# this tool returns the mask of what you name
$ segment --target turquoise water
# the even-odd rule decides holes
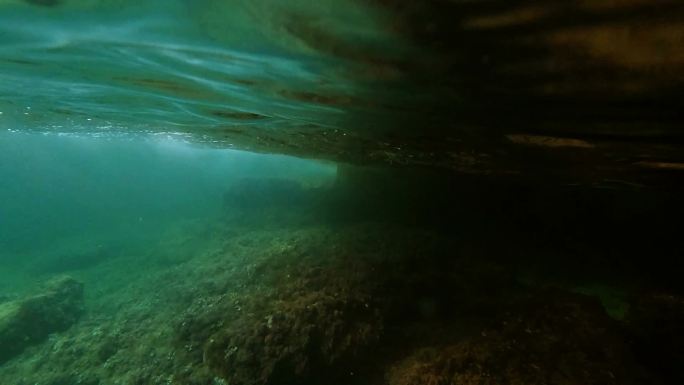
[[[682,384],[684,305],[681,182],[681,41],[684,10],[677,2],[628,0],[565,3],[560,1],[335,0],[0,0],[0,385],[632,385]]]
[[[4,127],[60,131],[108,132],[113,131],[142,131],[195,133],[199,140],[206,135],[219,142],[221,135],[212,135],[215,131],[256,127],[263,130],[299,129],[304,131],[313,127],[338,128],[350,118],[335,99],[346,99],[350,105],[379,94],[365,83],[360,70],[368,66],[358,60],[340,60],[333,47],[318,47],[328,42],[357,51],[398,53],[405,49],[382,29],[383,19],[371,7],[332,1],[319,2],[237,1],[147,1],[69,1],[59,5],[39,7],[19,1],[6,1],[1,4],[0,22],[3,38],[0,86],[4,89],[0,106]]]
[[[0,148],[0,164],[3,181],[0,197],[2,218],[1,226],[3,258],[28,252],[35,248],[50,249],[65,238],[100,239],[135,238],[137,234],[148,234],[166,223],[203,218],[218,218],[223,207],[223,194],[233,184],[247,178],[283,178],[313,185],[330,183],[335,180],[336,165],[274,155],[261,155],[231,150],[206,149],[169,136],[145,136],[104,138],[48,134],[2,133]]]
[[[336,165],[276,155],[263,155],[231,150],[205,148],[168,135],[147,135],[103,137],[15,132],[3,132],[0,136],[0,172],[4,179],[0,189],[0,255],[2,259],[3,291],[17,294],[39,281],[54,275],[90,269],[121,255],[144,255],[185,226],[208,226],[223,219],[231,210],[224,201],[224,194],[236,185],[255,180],[287,180],[307,186],[323,186],[332,184],[336,177]]]

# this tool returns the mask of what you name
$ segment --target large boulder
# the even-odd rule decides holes
[[[50,334],[66,330],[78,320],[83,310],[83,284],[70,277],[61,277],[48,282],[40,293],[18,300],[0,303],[0,364],[9,360],[22,352],[27,347],[38,343],[46,339]]]
[[[684,374],[681,369],[684,365],[684,297],[675,293],[661,292],[641,293],[633,300],[625,320],[628,329],[631,334],[635,350],[640,360],[653,372],[660,376],[662,382],[675,384],[684,383]]]
[[[212,369],[234,385],[260,384],[264,385],[321,383],[326,377],[339,378],[348,373],[345,369],[351,367],[374,347],[380,337],[383,327],[382,319],[377,309],[372,307],[361,298],[340,297],[336,298],[323,292],[314,292],[297,299],[293,299],[279,303],[278,312],[259,319],[248,317],[241,319],[227,329],[213,335],[205,349],[205,359]]]
[[[620,329],[619,324],[607,315],[598,301],[586,296],[558,291],[546,293],[536,293],[512,306],[495,325],[483,329],[478,335],[460,341],[419,349],[393,365],[386,374],[386,384],[393,385],[494,385],[500,384],[519,385],[618,385],[650,383],[650,379],[638,366]]]

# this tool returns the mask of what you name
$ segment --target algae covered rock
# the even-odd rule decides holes
[[[271,385],[336,383],[362,377],[361,372],[374,357],[376,349],[385,332],[386,316],[386,303],[379,298],[373,265],[362,259],[343,258],[354,249],[348,244],[339,244],[326,234],[317,233],[289,239],[273,240],[267,256],[242,274],[247,278],[237,292],[229,290],[218,296],[216,302],[199,301],[188,313],[178,330],[179,341],[185,347],[190,347],[199,363],[206,366],[218,377],[233,385]]]
[[[645,378],[636,365],[629,348],[616,322],[607,316],[598,301],[588,297],[567,293],[556,292],[549,294],[536,294],[516,305],[493,327],[484,329],[480,335],[450,344],[419,349],[391,367],[386,376],[387,383],[393,385],[494,385],[499,384],[522,385],[550,384],[567,385],[642,384]]]
[[[77,321],[83,310],[83,287],[81,283],[70,277],[61,277],[48,282],[40,293],[23,299],[7,302],[0,304],[0,364],[19,354],[27,347],[38,343],[46,339],[50,334],[65,330]]]
[[[368,224],[367,226],[312,233],[304,232],[293,238],[270,237],[272,245],[267,256],[253,256],[262,261],[244,271],[242,284],[234,283],[212,298],[198,298],[178,327],[178,343],[192,354],[198,365],[206,366],[218,377],[233,385],[342,384],[368,383],[368,378],[381,379],[384,367],[395,347],[402,350],[413,342],[439,339],[432,330],[440,318],[457,318],[467,311],[482,314],[481,308],[491,303],[501,292],[500,287],[510,288],[509,280],[492,267],[449,258],[436,249],[439,240],[423,232],[408,233]],[[476,279],[470,276],[480,272]]]
[[[362,361],[377,343],[383,330],[383,320],[380,310],[365,296],[354,297],[334,294],[326,290],[305,293],[279,301],[270,309],[272,313],[240,317],[237,321],[212,336],[205,348],[204,358],[211,368],[234,385],[261,384],[295,384],[318,383],[332,373],[336,379],[349,373],[349,368]]]

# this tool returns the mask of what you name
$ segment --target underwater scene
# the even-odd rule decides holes
[[[0,385],[684,385],[684,2],[669,0],[0,0]]]

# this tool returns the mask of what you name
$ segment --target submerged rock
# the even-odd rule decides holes
[[[253,297],[254,302],[244,304],[244,308],[237,310],[236,318],[229,320],[205,339],[203,361],[216,373],[233,385],[261,384],[265,385],[330,383],[331,378],[344,378],[351,368],[362,363],[377,345],[384,331],[384,313],[363,279],[368,278],[366,269],[360,270],[357,278],[341,273],[341,267],[333,263],[326,266],[309,267],[299,266],[297,273],[288,268],[284,276],[277,270],[271,273],[281,277],[276,290],[269,290]]]
[[[484,385],[507,384],[515,385],[556,384],[569,385],[606,384],[643,384],[644,379],[616,322],[605,313],[599,302],[586,296],[554,291],[553,293],[535,294],[516,305],[493,327],[482,330],[480,335],[450,344],[419,349],[391,367],[386,375],[387,383],[393,385]]]
[[[416,341],[425,342],[422,336],[427,335],[434,341],[432,327],[443,318],[457,318],[467,311],[479,315],[490,313],[481,309],[501,293],[500,285],[512,290],[509,280],[501,277],[498,269],[456,261],[440,254],[434,247],[439,241],[426,233],[395,231],[370,225],[332,232],[303,233],[288,240],[277,241],[272,237],[272,256],[244,273],[251,276],[238,294],[229,290],[217,296],[216,302],[199,300],[179,326],[178,335],[182,347],[192,352],[198,365],[207,365],[212,372],[232,385],[255,384],[366,384],[370,378],[381,379],[384,366],[394,346],[400,350]],[[470,277],[477,272],[477,278]]]
[[[669,293],[650,293],[638,296],[631,305],[625,321],[634,341],[634,347],[639,359],[654,373],[658,373],[664,383],[684,383],[684,374],[681,369],[684,365],[684,297]]]
[[[379,339],[382,329],[382,319],[379,313],[361,299],[349,298],[335,298],[324,293],[311,293],[279,305],[279,312],[251,322],[241,322],[212,337],[205,351],[205,358],[208,364],[234,385],[315,383],[332,373],[338,373],[368,352]]]
[[[83,311],[83,287],[81,283],[70,277],[63,277],[49,281],[41,293],[19,300],[7,302],[0,304],[0,364],[21,353],[27,347],[38,343],[46,339],[50,334],[65,330],[77,321]]]
[[[245,248],[248,265],[230,267],[232,280],[223,284],[213,282],[210,296],[198,297],[178,324],[177,337],[195,371],[203,370],[232,385],[386,384],[391,385],[603,385],[658,384],[653,372],[660,370],[647,366],[634,347],[622,321],[611,318],[597,298],[543,285],[521,283],[509,266],[486,257],[477,258],[452,239],[443,239],[414,230],[408,232],[370,224],[326,231],[303,231],[293,234],[270,232],[258,237],[237,236],[231,242]],[[674,338],[669,348],[682,346]],[[665,319],[679,320],[672,315],[664,315]],[[670,306],[667,314],[679,308]]]

